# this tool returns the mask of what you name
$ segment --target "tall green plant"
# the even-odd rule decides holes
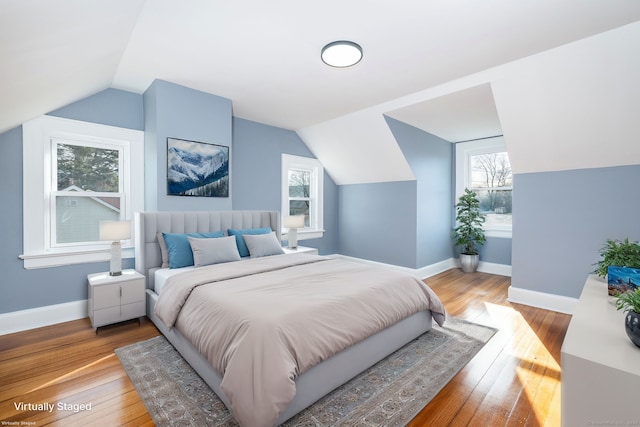
[[[456,207],[456,226],[454,230],[455,246],[462,246],[462,254],[478,255],[478,246],[485,244],[485,237],[482,225],[485,221],[485,215],[481,213],[479,207],[480,203],[475,192],[465,188],[465,193],[459,197]]]
[[[635,268],[640,268],[640,245],[636,242],[630,242],[628,238],[623,241],[608,239],[605,244],[600,250],[601,260],[596,263],[596,269],[593,271],[599,276],[604,278],[607,274],[607,267],[612,266]]]

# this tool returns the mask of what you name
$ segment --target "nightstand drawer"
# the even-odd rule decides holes
[[[142,317],[146,315],[145,282],[145,276],[133,270],[123,270],[121,275],[111,276],[108,272],[98,273],[88,275],[88,311],[94,328],[131,319]]]
[[[128,319],[142,317],[146,315],[146,305],[144,300],[130,304],[126,304],[121,306],[121,320],[126,320]]]
[[[93,326],[97,327],[113,323],[118,322],[120,318],[120,306],[106,308],[105,309],[95,310],[93,314]]]
[[[104,285],[102,286],[95,286],[93,289],[93,309],[98,310],[107,308],[112,307],[119,307],[120,303],[120,290],[119,286]]]
[[[140,302],[145,302],[145,283],[144,279],[138,279],[129,281],[120,285],[122,290],[121,300],[121,304],[128,304]]]

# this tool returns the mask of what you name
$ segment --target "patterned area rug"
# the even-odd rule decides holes
[[[442,328],[435,325],[433,329],[406,345],[286,422],[284,426],[358,426],[404,426],[462,369],[495,333],[495,329],[450,317]],[[235,421],[221,401],[162,335],[149,340],[117,349],[116,353],[157,426],[238,426]]]

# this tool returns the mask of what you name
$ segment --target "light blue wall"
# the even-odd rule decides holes
[[[144,130],[145,128],[143,109],[143,98],[138,94],[110,88],[66,106],[48,113],[48,115],[94,123],[137,130]]]
[[[22,193],[23,174],[22,127],[0,134],[0,181],[4,183],[0,188],[0,195],[3,205],[0,216],[0,234],[4,243],[0,246],[0,269],[2,276],[0,283],[0,313],[6,313],[25,309],[87,299],[86,275],[99,271],[107,271],[109,267],[108,262],[83,264],[52,268],[25,270],[22,261],[18,257],[23,251],[22,229],[30,224],[23,224]],[[142,96],[113,89],[109,89],[51,113],[55,116],[79,120],[88,120],[103,124],[133,129],[142,129]],[[127,259],[123,261],[123,268],[133,268],[133,260]]]
[[[155,82],[143,96],[113,89],[109,89],[52,112],[55,116],[145,131],[145,166],[145,191],[153,197],[146,199],[146,209],[181,210],[232,209],[231,198],[216,201],[206,198],[200,203],[195,197],[166,197],[166,136],[223,143],[233,147],[237,141],[239,151],[231,150],[231,190],[238,198],[233,200],[233,209],[280,209],[280,152],[310,156],[310,152],[294,132],[240,119],[236,121],[235,130],[237,134],[232,137],[230,100],[164,82]],[[82,264],[53,268],[25,270],[19,256],[23,252],[22,237],[23,224],[22,197],[22,127],[0,134],[0,179],[7,184],[0,187],[4,207],[0,216],[2,243],[0,247],[0,270],[4,272],[0,284],[0,313],[4,313],[86,299],[87,294],[86,274],[109,270],[108,262]],[[305,245],[316,247],[323,253],[337,253],[338,241],[337,187],[327,175],[325,181],[325,238],[305,241]],[[269,162],[259,186],[255,186],[255,170],[266,158]],[[133,259],[123,259],[123,268],[133,268]],[[188,118],[190,109],[197,110]]]
[[[297,134],[292,131],[238,118],[233,118],[233,139],[234,155],[232,159],[233,181],[233,209],[238,210],[281,210],[281,153],[315,158]],[[323,239],[313,239],[301,241],[301,245],[318,248],[320,254],[330,254],[338,252],[338,189],[332,179],[325,172],[324,187],[324,211],[323,216],[325,232]]]
[[[507,265],[510,266],[512,263],[512,238],[492,237],[486,237],[486,243],[479,249],[480,259],[484,262]]]
[[[416,250],[417,186],[416,181],[345,185],[338,186],[338,203],[340,231],[339,242],[340,254],[412,268],[416,267],[417,254]]]
[[[144,94],[145,138],[145,169],[145,210],[175,211],[180,210],[230,210],[232,206],[233,184],[233,176],[231,176],[230,196],[226,198],[205,197],[167,196],[167,137],[218,144],[230,147],[230,155],[232,163],[234,155],[232,144],[232,105],[231,100],[161,80],[155,80]]]
[[[530,290],[571,297],[579,297],[587,275],[594,270],[594,265],[599,259],[599,251],[607,239],[621,239],[640,240],[640,165],[514,175],[512,286]]]
[[[412,170],[417,181],[416,255],[416,267],[423,267],[453,258],[452,226],[453,206],[453,198],[452,169],[454,149],[454,145],[445,140],[402,122],[386,117],[387,122]]]

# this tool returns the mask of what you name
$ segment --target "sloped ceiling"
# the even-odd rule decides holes
[[[385,114],[409,107],[405,100],[423,104],[427,99],[413,95],[431,90],[429,99],[436,98],[437,87],[473,74],[640,20],[640,3],[636,0],[609,0],[595,3],[582,0],[490,0],[481,2],[465,0],[401,1],[390,3],[330,0],[313,3],[290,0],[233,2],[218,0],[3,0],[0,21],[0,133],[30,119],[111,87],[142,93],[156,78],[232,99],[235,116],[297,131],[339,183],[353,183],[411,179],[411,174],[389,131],[367,117],[373,111]],[[319,60],[320,49],[327,43],[339,39],[352,39],[364,47],[364,59],[351,69],[330,69]],[[350,161],[364,153],[372,153],[365,165]],[[411,108],[390,114],[409,115]],[[356,125],[365,129],[353,129],[351,118],[356,118]],[[472,88],[474,84],[462,84],[459,90]],[[322,146],[329,136],[331,149]]]

